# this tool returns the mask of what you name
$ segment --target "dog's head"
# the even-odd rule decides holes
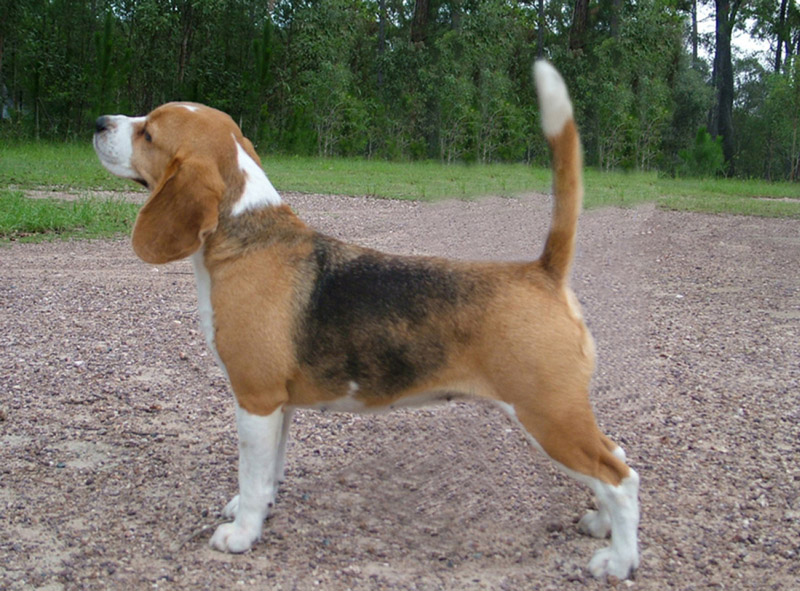
[[[236,194],[241,194],[247,180],[248,168],[242,164],[242,158],[252,160],[260,168],[260,160],[252,145],[228,115],[212,108],[192,103],[167,103],[143,117],[105,116],[98,118],[93,142],[95,150],[103,166],[115,175],[133,180],[150,189],[151,195],[140,211],[135,224],[132,240],[134,250],[139,257],[150,263],[165,263],[191,255],[201,247],[206,237],[217,228],[220,208]]]

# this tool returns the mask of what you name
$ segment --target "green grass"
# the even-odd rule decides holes
[[[86,197],[74,203],[64,203],[58,200],[24,199],[17,190],[50,189],[81,193],[92,190],[129,191],[142,190],[131,182],[116,178],[102,168],[89,141],[80,144],[23,143],[0,146],[0,240],[32,239],[35,235],[79,237],[106,236],[129,231],[137,205]],[[521,164],[445,165],[435,162],[389,162],[358,159],[329,159],[268,155],[263,158],[264,169],[279,191],[295,191],[324,194],[369,195],[387,198],[434,201],[448,198],[471,199],[489,195],[513,196],[525,193],[550,191],[551,171],[545,168],[532,168]],[[630,207],[647,201],[667,209],[727,214],[800,218],[800,184],[720,179],[670,179],[651,173],[602,172],[588,168],[585,173],[585,208],[609,206]]]
[[[57,199],[34,199],[25,197],[21,191],[0,190],[0,242],[18,241],[28,242],[59,238],[105,238],[128,232],[134,222],[139,206],[114,199],[96,199],[82,198],[72,201]]]
[[[0,144],[0,189],[11,187],[25,189],[41,188],[68,189],[84,189],[126,191],[135,190],[136,185],[128,181],[115,177],[103,169],[99,163],[90,141],[82,143],[50,143],[40,142]]]
[[[589,169],[585,173],[586,196],[584,205],[588,208],[603,206],[630,206],[645,202],[652,202],[665,209],[721,214],[750,215],[754,216],[800,218],[800,185],[789,183],[772,183],[756,180],[718,179],[677,179],[662,177],[655,173],[639,173],[601,172]]]
[[[388,198],[432,201],[449,198],[471,199],[489,195],[512,196],[527,192],[548,190],[551,180],[550,170],[533,168],[520,164],[467,165],[463,164],[444,165],[437,162],[392,162],[357,159],[328,159],[301,157],[267,156],[262,159],[262,163],[273,184],[280,190],[327,194],[368,195]]]

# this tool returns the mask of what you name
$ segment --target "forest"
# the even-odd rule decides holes
[[[90,0],[0,0],[0,142],[87,140],[98,115],[108,113],[143,114],[163,102],[178,100],[203,102],[230,113],[262,152],[407,160],[432,159],[446,162],[547,161],[547,149],[539,131],[530,67],[537,57],[547,57],[562,71],[572,91],[588,164],[603,169],[655,170],[674,175],[723,176],[799,181],[800,177],[800,13],[796,0]],[[763,57],[736,58],[730,40],[741,29],[770,47]],[[697,31],[698,9],[712,12],[716,31],[705,36]]]

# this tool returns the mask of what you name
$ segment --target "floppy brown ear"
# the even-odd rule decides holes
[[[144,261],[155,264],[165,263],[187,257],[197,251],[201,247],[206,236],[216,229],[218,221],[218,209],[224,188],[224,184],[215,166],[192,160],[183,161],[176,157],[168,166],[164,175],[155,190],[139,212],[132,235],[132,243],[135,253]]]

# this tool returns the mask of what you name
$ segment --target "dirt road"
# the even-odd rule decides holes
[[[555,470],[496,409],[484,404],[459,404],[374,416],[304,412],[295,417],[288,455],[288,477],[261,542],[242,557],[210,551],[207,543],[224,505],[236,491],[237,452],[231,393],[207,350],[197,324],[193,278],[188,261],[157,268],[138,262],[125,240],[6,246],[0,250],[0,589],[83,589],[454,590],[603,589],[583,568],[602,542],[579,535],[574,522],[592,502],[589,492]],[[621,589],[800,589],[800,232],[796,221],[664,212],[651,207],[589,211],[582,219],[573,283],[597,342],[599,361],[592,396],[601,427],[624,446],[642,480],[641,567],[634,582],[619,582]],[[537,257],[550,216],[546,196],[436,204],[288,194],[286,198],[306,221],[335,236],[398,253],[425,253],[476,259],[519,259]]]

